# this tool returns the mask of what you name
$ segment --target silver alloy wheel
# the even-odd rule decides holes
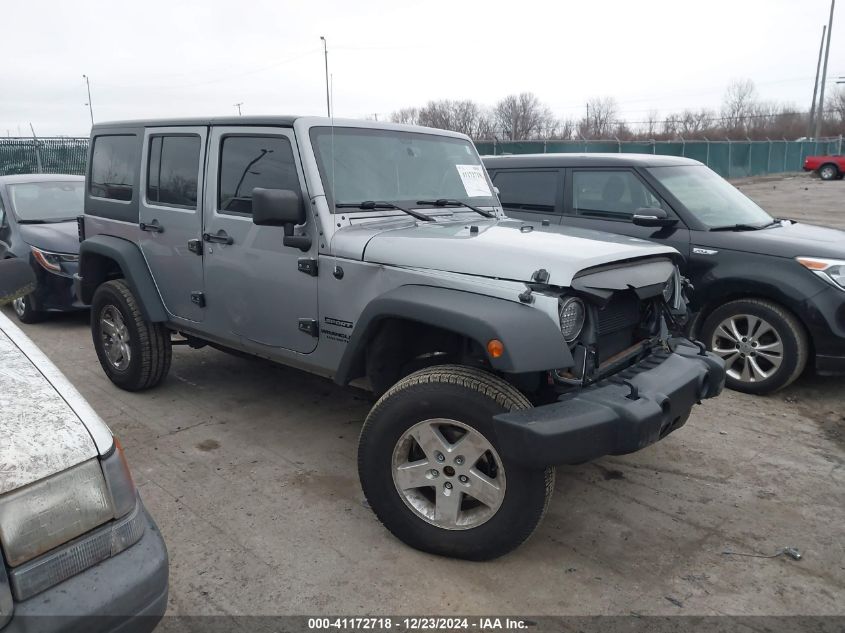
[[[836,168],[831,165],[827,165],[820,170],[820,176],[826,180],[830,180],[834,178],[837,174]]]
[[[13,308],[16,314],[19,318],[23,318],[26,311],[25,297],[20,297],[13,300]]]
[[[104,350],[109,361],[114,368],[119,371],[125,371],[129,366],[131,358],[130,336],[120,312],[117,308],[111,305],[106,305],[100,313],[100,324],[101,336]]]
[[[742,382],[753,383],[760,382],[769,378],[776,373],[783,363],[784,346],[781,336],[769,322],[755,315],[741,314],[724,319],[716,329],[712,337],[711,349],[725,360],[727,375]]]
[[[392,466],[393,481],[403,501],[416,515],[432,525],[449,530],[458,530],[474,528],[484,523],[494,516],[503,502],[506,488],[505,473],[501,460],[492,445],[481,433],[466,424],[451,419],[429,419],[416,424],[406,431],[398,441],[393,451]]]

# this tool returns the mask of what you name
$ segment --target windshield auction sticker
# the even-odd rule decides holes
[[[492,193],[487,182],[482,165],[456,165],[459,174],[466,192],[469,197],[490,197]]]

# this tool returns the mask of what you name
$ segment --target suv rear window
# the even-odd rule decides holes
[[[299,192],[300,186],[290,141],[285,137],[264,136],[260,137],[238,136],[226,136],[222,142],[220,164],[218,199],[218,209],[222,212],[252,214],[252,190],[257,187],[275,189],[287,189]]]
[[[178,136],[155,136],[150,139],[150,146],[147,179],[147,198],[150,203],[161,205],[196,209],[197,201],[197,189],[200,155],[200,137],[193,135],[182,135]]]
[[[133,197],[133,192],[135,181],[136,135],[110,135],[95,137],[91,162],[89,194],[93,196],[120,201],[131,201]]]
[[[558,171],[502,171],[497,173],[494,178],[494,184],[499,190],[499,197],[504,209],[544,213],[555,213],[557,192],[560,175]]]

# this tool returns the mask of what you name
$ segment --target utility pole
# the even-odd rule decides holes
[[[91,96],[90,85],[89,77],[85,74],[83,74],[83,78],[85,79],[87,88],[88,102],[84,105],[88,105],[89,111],[92,127],[94,124],[93,109]]]
[[[35,132],[34,127],[30,121],[30,126],[32,133],[36,158],[37,168],[37,173],[43,173],[43,165],[42,163],[39,145],[39,141]]]
[[[328,60],[327,57],[327,44],[325,36],[320,36],[320,40],[323,42],[324,54],[325,69],[326,91],[327,116],[331,117],[330,91],[329,86]]]
[[[829,21],[827,31],[827,38],[823,69],[821,79],[821,86],[817,111],[815,137],[817,139],[821,136],[822,126],[824,118],[825,100],[825,88],[832,27],[832,23],[835,5],[835,0],[831,0],[831,5]]]
[[[238,109],[238,115],[241,116],[242,114],[241,107],[243,104],[243,102],[239,102],[233,105]]]
[[[816,99],[818,90],[819,76],[821,66],[824,47],[825,37],[827,26],[823,25],[822,35],[820,45],[814,87],[807,133],[807,137],[813,137],[814,129],[816,110]]]

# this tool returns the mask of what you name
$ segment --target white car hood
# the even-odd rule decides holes
[[[570,286],[574,276],[582,270],[619,261],[658,255],[677,255],[676,249],[635,238],[570,227],[549,226],[509,219],[493,220],[478,219],[482,221],[430,223],[421,222],[417,226],[383,231],[375,234],[366,245],[363,256],[364,261],[389,265],[430,269],[527,282],[538,269],[545,269],[549,274],[548,284]]]
[[[47,357],[4,315],[0,313],[0,495],[57,473],[108,451],[113,441],[109,429]]]

